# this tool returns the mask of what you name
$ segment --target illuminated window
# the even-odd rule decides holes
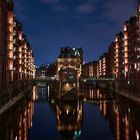
[[[13,52],[9,52],[9,58],[13,58]]]
[[[128,53],[125,53],[125,57],[128,57]]]
[[[125,52],[128,51],[128,47],[124,47],[124,50]]]
[[[128,59],[125,59],[125,64],[129,63],[128,62]]]
[[[128,66],[125,66],[125,72],[128,72]]]
[[[124,31],[127,31],[127,25],[124,25]]]
[[[128,41],[126,39],[124,42],[124,45],[128,45]]]
[[[124,34],[124,39],[128,39],[128,38],[127,34]]]
[[[13,65],[11,61],[9,65],[9,70],[13,70]]]

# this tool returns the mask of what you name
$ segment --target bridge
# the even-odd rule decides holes
[[[47,100],[48,95],[49,97],[50,98],[55,98],[53,99],[60,98],[66,100],[74,100],[78,98],[79,96],[83,98],[86,98],[80,93],[79,92],[77,88],[72,88],[68,90],[64,91],[62,89],[60,90],[61,85],[59,81],[57,80],[51,79],[53,80],[49,79],[42,79],[39,78],[35,79],[31,82],[37,84],[39,86],[43,85],[42,84],[47,88],[46,92],[48,92],[48,85],[49,87],[49,93],[51,90],[51,94],[47,93],[47,96],[39,94],[41,95],[39,96],[38,94],[38,100]],[[97,85],[101,86],[102,88],[105,84],[106,87],[110,87],[110,84],[112,88],[114,86],[112,86],[114,82],[112,82],[116,79],[112,78],[97,78],[99,79],[94,78],[90,77],[92,78],[84,78],[80,79],[86,84],[86,83],[90,83],[96,86]],[[43,98],[41,97],[44,96]],[[88,98],[87,100],[89,100]]]
[[[58,80],[52,79],[45,79],[41,78],[37,78],[33,80],[30,82],[35,83],[51,83],[58,82]]]

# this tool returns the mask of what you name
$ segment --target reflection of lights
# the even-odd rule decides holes
[[[88,101],[86,100],[88,99],[84,98],[84,102]]]
[[[48,85],[48,98],[50,95],[50,87]]]
[[[130,109],[129,107],[128,110],[129,114],[131,110]]]
[[[126,121],[124,120],[126,119],[122,118],[122,122]]]
[[[67,108],[66,112],[68,116],[69,113],[69,110]]]
[[[88,81],[86,80],[85,78],[84,82]]]
[[[32,123],[31,121],[31,128],[33,124]]]
[[[15,140],[17,140],[17,136],[16,135]]]
[[[54,100],[52,100],[51,103],[54,103]]]
[[[140,140],[140,136],[139,135],[138,130],[136,130],[136,136],[137,140]]]
[[[80,137],[81,133],[81,130],[77,131],[74,132],[74,137]]]
[[[33,101],[35,101],[36,95],[36,88],[35,90],[36,87],[34,85],[33,90]]]

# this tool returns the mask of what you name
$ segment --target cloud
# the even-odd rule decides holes
[[[86,4],[82,4],[78,6],[76,10],[78,11],[76,12],[88,14],[93,12],[95,10],[93,5],[89,3],[84,3]]]
[[[105,11],[102,17],[108,19],[117,23],[121,23],[125,21],[125,20],[129,20],[131,14],[133,16],[135,12],[136,7],[135,6],[133,0],[121,1],[123,0],[118,0],[117,2],[115,1],[109,1],[108,3],[104,5],[105,10],[106,8],[106,13]]]
[[[60,0],[41,0],[41,2],[48,4],[55,4],[59,3]]]

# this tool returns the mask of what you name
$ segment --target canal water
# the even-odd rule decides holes
[[[79,92],[83,95],[83,98],[76,99],[72,100],[64,99],[57,100],[49,98],[51,93],[48,85],[42,84],[37,86],[34,86],[31,91],[27,91],[23,99],[22,99],[8,110],[4,114],[0,116],[0,140],[140,140],[140,105],[107,90],[95,87],[92,85],[84,85]]]

